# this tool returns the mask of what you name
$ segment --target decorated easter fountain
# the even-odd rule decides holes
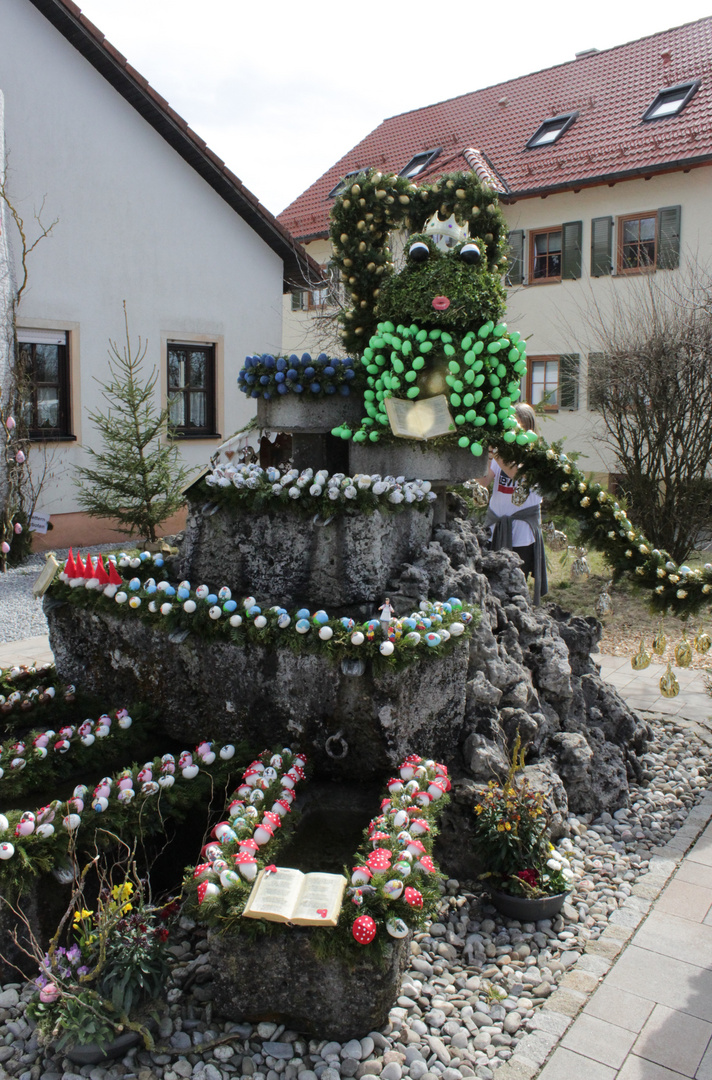
[[[210,925],[219,1010],[236,1018],[271,1018],[330,1037],[360,1035],[385,1021],[408,953],[409,932],[431,912],[438,895],[433,838],[445,870],[464,878],[476,875],[467,841],[477,787],[503,768],[517,733],[528,746],[529,780],[546,791],[554,815],[622,807],[649,730],[601,680],[589,656],[600,632],[595,622],[533,608],[515,555],[485,551],[463,500],[445,487],[485,472],[488,444],[525,449],[533,436],[520,430],[514,413],[527,353],[522,338],[503,323],[506,229],[494,195],[473,176],[457,174],[424,186],[370,172],[359,175],[336,201],[332,229],[334,252],[350,299],[342,335],[350,358],[248,356],[238,381],[257,402],[262,427],[292,434],[294,468],[216,463],[192,491],[188,522],[178,555],[167,563],[128,554],[107,565],[70,561],[48,595],[46,608],[57,666],[63,677],[106,695],[160,706],[163,731],[174,739],[293,747],[257,758],[226,807],[226,817],[198,864],[188,890],[196,917]],[[281,838],[307,758],[322,800],[356,783],[382,789],[333,925],[289,928],[243,918],[257,870],[276,874],[270,851]],[[406,227],[405,267],[397,274],[388,243],[390,231]]]

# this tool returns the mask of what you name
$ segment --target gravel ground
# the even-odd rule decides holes
[[[364,1080],[460,1080],[469,1076],[489,1080],[514,1053],[520,1040],[536,1027],[538,1010],[582,953],[587,943],[602,934],[612,914],[627,901],[638,878],[647,872],[651,855],[675,833],[705,793],[712,760],[711,748],[680,727],[656,719],[654,744],[644,758],[648,782],[631,788],[630,808],[592,820],[570,818],[571,838],[560,842],[575,872],[575,888],[560,917],[528,925],[502,918],[485,900],[476,885],[452,880],[444,884],[440,911],[428,931],[416,936],[400,995],[383,1030],[344,1043],[310,1039],[281,1025],[222,1022],[213,1016],[211,970],[204,932],[184,918],[173,951],[175,963],[166,994],[166,1008],[154,1052],[135,1048],[119,1062],[80,1068],[40,1047],[23,1007],[34,988],[15,983],[0,988],[0,1070],[21,1080],[74,1080],[79,1076],[99,1080],[181,1080],[228,1080],[233,1077],[252,1077],[256,1080],[333,1080],[351,1077]]]
[[[0,643],[48,634],[47,622],[42,610],[42,600],[34,597],[32,591],[33,585],[45,563],[45,553],[33,553],[23,566],[10,569],[4,574],[0,574]],[[69,549],[60,549],[54,552],[59,563],[67,559]],[[88,552],[93,555],[106,550],[106,545],[99,547],[82,548],[82,554]]]

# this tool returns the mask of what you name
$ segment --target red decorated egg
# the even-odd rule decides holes
[[[376,935],[376,923],[369,915],[361,915],[353,922],[352,932],[355,939],[359,944],[366,945],[373,941]]]

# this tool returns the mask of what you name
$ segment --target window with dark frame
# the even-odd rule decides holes
[[[658,213],[654,212],[645,214],[629,215],[619,218],[618,227],[618,272],[622,274],[639,272],[655,269],[657,261],[657,231]]]
[[[174,434],[180,437],[202,436],[209,437],[216,435],[215,384],[215,346],[211,344],[168,342],[168,393],[169,419]]]
[[[432,150],[414,155],[398,175],[411,178],[416,176],[423,172],[438,156],[441,151],[440,147]]]
[[[562,266],[562,230],[560,228],[553,230],[531,231],[530,236],[530,261],[529,276],[530,282],[540,281],[560,281]]]
[[[525,145],[526,150],[549,146],[558,141],[573,124],[578,116],[578,111],[553,117],[543,122],[530,138]]]
[[[527,377],[526,400],[533,406],[542,404],[545,409],[558,410],[559,406],[560,360],[559,356],[546,356],[527,359]]]
[[[693,80],[676,86],[665,88],[659,91],[655,99],[644,113],[642,118],[644,122],[660,120],[679,115],[689,102],[696,92],[700,84],[700,80]]]
[[[36,440],[71,438],[69,377],[68,336],[66,332],[18,330],[19,355],[24,397],[23,418],[28,428],[31,439]]]
[[[364,169],[357,169],[349,172],[341,179],[337,183],[328,194],[326,198],[334,198],[338,195],[345,189],[347,181],[358,174],[360,172]]]

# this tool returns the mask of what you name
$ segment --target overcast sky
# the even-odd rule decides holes
[[[587,4],[563,0],[503,4],[499,19],[494,4],[447,4],[413,0],[380,4],[319,4],[279,0],[100,0],[78,0],[84,12],[273,213],[278,213],[385,118],[569,60],[580,50],[613,46],[709,15],[709,2],[690,0],[678,7],[664,0],[600,0]]]

